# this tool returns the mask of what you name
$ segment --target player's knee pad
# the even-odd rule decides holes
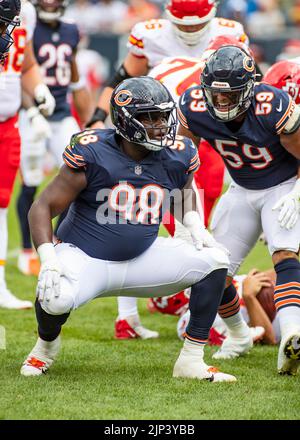
[[[43,301],[41,304],[41,306],[45,312],[51,315],[62,315],[68,313],[73,309],[74,305],[74,300],[71,294],[65,292],[61,292],[59,297],[58,298],[52,297],[49,302]]]
[[[230,262],[227,254],[222,249],[216,248],[204,248],[206,255],[207,262],[209,263],[211,267],[211,271],[213,271],[219,269],[228,269],[230,264]]]
[[[7,208],[9,204],[11,196],[11,190],[7,188],[0,188],[0,208]]]

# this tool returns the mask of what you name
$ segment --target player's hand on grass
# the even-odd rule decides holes
[[[280,209],[280,212],[278,218],[281,227],[289,230],[293,228],[297,222],[299,218],[300,206],[300,178],[298,178],[294,187],[290,192],[279,199],[277,203],[273,206],[272,210]]]

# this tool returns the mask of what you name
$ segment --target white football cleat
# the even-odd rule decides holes
[[[216,367],[208,366],[203,360],[201,361],[198,356],[195,356],[184,354],[183,355],[182,350],[174,366],[173,373],[173,378],[187,378],[203,380],[207,380],[211,382],[236,382],[237,380],[235,376],[220,372]]]
[[[31,301],[23,300],[21,300],[16,297],[5,287],[0,289],[0,308],[13,309],[29,309],[33,307],[33,305]]]
[[[289,331],[289,333],[282,337],[279,349],[278,356],[278,361],[277,366],[279,374],[296,375],[300,366],[300,329],[296,329]]]
[[[22,366],[20,371],[21,375],[28,377],[31,376],[40,376],[48,370],[51,366],[60,349],[60,335],[55,340],[50,342],[43,340],[39,337],[36,344],[30,353],[27,357]]]
[[[212,359],[233,359],[245,354],[249,352],[253,346],[253,338],[251,332],[249,328],[249,334],[244,337],[234,337],[229,334],[223,342],[222,346],[220,348],[217,352],[213,354]]]
[[[36,253],[32,250],[24,251],[20,251],[18,258],[17,266],[20,272],[25,275],[33,275],[38,276],[40,269],[40,262],[38,257]]]

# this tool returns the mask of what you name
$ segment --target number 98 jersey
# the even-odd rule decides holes
[[[44,82],[49,88],[56,101],[56,107],[54,113],[48,120],[59,121],[64,118],[71,115],[70,105],[67,101],[68,88],[71,81],[71,65],[73,56],[79,42],[79,32],[76,24],[65,20],[61,19],[56,27],[52,27],[48,24],[44,23],[38,19],[34,34],[33,42],[35,55],[43,76]]]
[[[245,188],[256,190],[269,188],[287,180],[297,174],[298,160],[286,150],[280,143],[280,135],[288,123],[296,107],[295,103],[287,93],[272,86],[261,83],[255,85],[253,98],[242,125],[235,131],[231,131],[232,123],[225,123],[212,117],[206,107],[203,97],[203,92],[199,86],[188,89],[181,97],[179,104],[178,115],[181,125],[189,130],[195,135],[208,141],[221,156],[233,180],[239,185]]]
[[[85,171],[87,186],[71,205],[66,217],[59,227],[57,235],[61,240],[75,245],[92,257],[113,261],[122,261],[131,259],[136,257],[150,247],[157,237],[161,219],[165,211],[169,209],[170,203],[178,194],[181,202],[181,194],[177,192],[185,186],[191,173],[197,171],[199,160],[197,150],[189,138],[177,137],[175,143],[159,151],[152,151],[142,160],[137,162],[125,154],[120,147],[120,139],[112,128],[102,130],[88,130],[73,136],[70,146],[66,147],[63,157],[66,165],[72,169]]]

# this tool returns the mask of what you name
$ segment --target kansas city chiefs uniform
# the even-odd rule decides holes
[[[214,38],[221,35],[230,35],[235,37],[242,42],[248,43],[248,39],[241,24],[235,21],[229,20],[222,18],[213,18],[210,23],[206,32],[199,43],[193,46],[189,46],[183,43],[176,35],[173,29],[173,25],[168,19],[156,19],[138,23],[133,28],[127,44],[127,46],[132,54],[138,57],[147,57],[150,69],[161,62],[164,58],[177,56],[200,57],[208,46],[210,41]]]
[[[21,84],[20,79],[26,43],[32,39],[36,23],[36,14],[33,5],[27,1],[23,1],[21,9],[21,25],[15,28],[13,35],[14,42],[10,50],[4,66],[3,70],[0,74],[0,123],[15,115],[21,106]]]

